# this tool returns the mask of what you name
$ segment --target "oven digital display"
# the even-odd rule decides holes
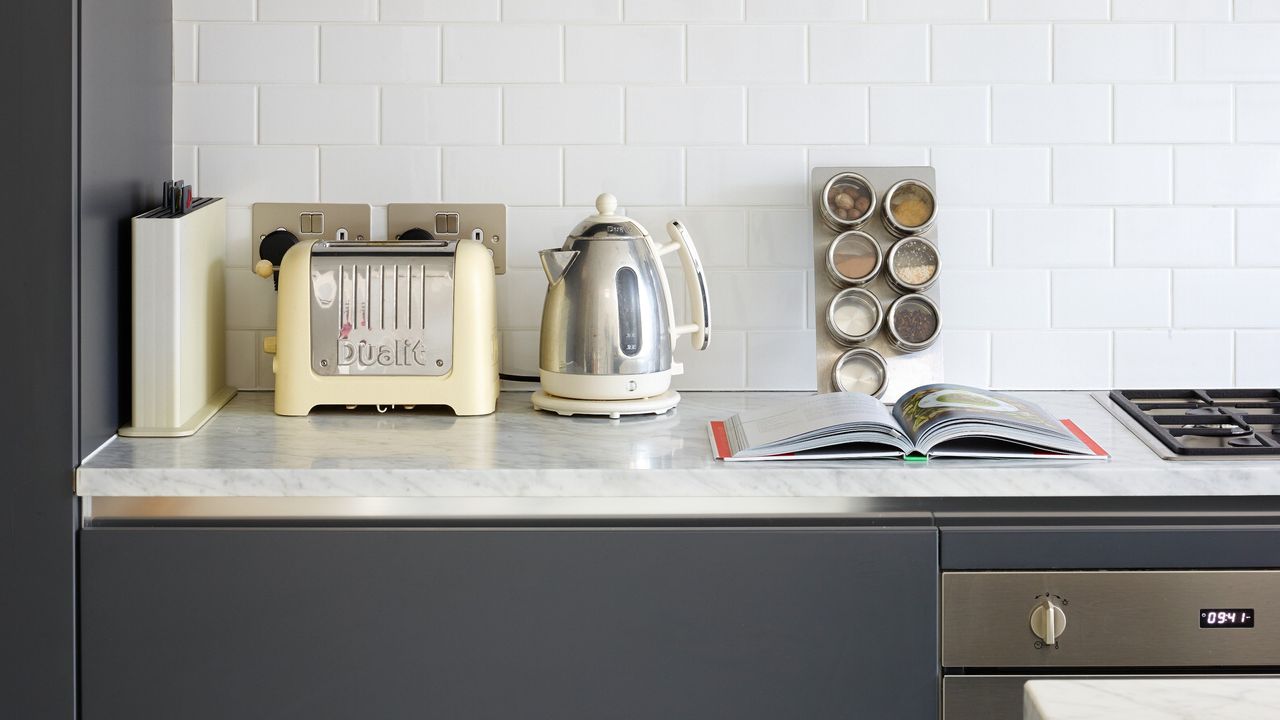
[[[1201,609],[1199,613],[1199,627],[1204,628],[1253,628],[1255,621],[1255,612],[1253,608],[1241,609],[1229,609],[1211,608],[1209,609]]]

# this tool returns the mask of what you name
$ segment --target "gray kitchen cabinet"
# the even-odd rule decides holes
[[[933,720],[938,716],[937,535],[932,527],[353,528],[104,527],[80,532],[82,718],[88,720],[299,718],[621,720],[835,718]]]

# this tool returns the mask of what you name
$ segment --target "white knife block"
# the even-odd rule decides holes
[[[132,425],[119,429],[119,435],[135,437],[179,437],[192,435],[236,394],[226,383],[224,250],[226,235],[226,201],[221,198],[199,198],[188,213],[176,215],[162,208],[132,218]]]

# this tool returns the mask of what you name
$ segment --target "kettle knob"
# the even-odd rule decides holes
[[[597,197],[595,206],[599,215],[606,216],[614,215],[618,205],[617,198],[613,195],[609,193],[602,193]]]

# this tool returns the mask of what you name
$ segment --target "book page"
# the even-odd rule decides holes
[[[1071,443],[1075,439],[1061,423],[1035,404],[1011,395],[972,387],[948,384],[930,384],[909,391],[895,405],[893,414],[914,444],[921,445],[920,439],[942,424],[971,422],[1000,427],[1018,428],[1059,437]]]
[[[881,425],[890,433],[901,432],[890,411],[874,397],[858,393],[827,393],[806,398],[801,402],[780,407],[741,413],[730,419],[734,426],[732,431],[739,433],[744,448],[756,448],[854,423]]]

